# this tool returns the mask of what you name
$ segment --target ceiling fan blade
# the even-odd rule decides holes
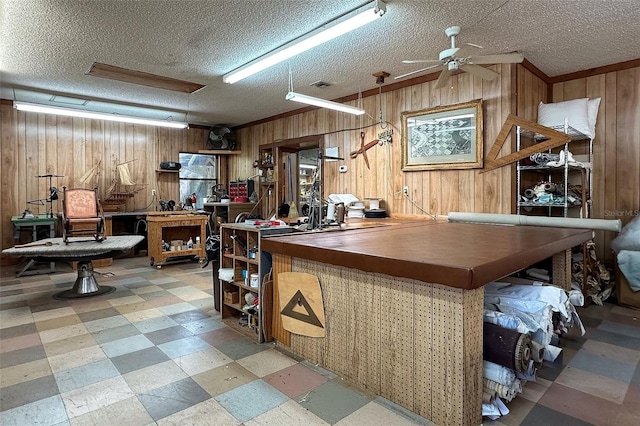
[[[469,63],[474,64],[488,64],[511,63],[520,63],[524,60],[524,56],[518,52],[512,52],[512,53],[489,55],[486,55],[474,57],[470,57],[468,60]]]
[[[403,60],[402,63],[409,64],[420,63],[424,63],[439,64],[442,62],[439,60],[431,59],[433,60]]]
[[[479,77],[485,80],[491,80],[495,79],[498,75],[497,73],[484,67],[477,65],[467,63],[461,66],[460,69],[471,74]]]
[[[446,69],[443,69],[434,87],[436,89],[444,88],[447,85],[451,72],[448,68],[444,68]]]
[[[420,69],[407,73],[394,77],[394,79],[399,79],[423,72],[428,70],[437,68],[442,66],[444,64],[436,64],[438,65],[434,65],[424,68]]]

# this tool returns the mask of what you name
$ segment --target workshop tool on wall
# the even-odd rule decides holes
[[[350,152],[350,156],[353,160],[360,154],[362,154],[366,165],[369,170],[370,166],[366,151],[376,145],[383,145],[384,143],[391,142],[392,130],[387,130],[383,132],[378,134],[378,138],[372,141],[365,144],[365,133],[363,132],[360,133],[361,142],[361,146],[358,150]]]

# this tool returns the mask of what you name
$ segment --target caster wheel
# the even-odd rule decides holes
[[[152,266],[152,268],[155,264],[154,258],[151,258],[150,261],[150,266]]]

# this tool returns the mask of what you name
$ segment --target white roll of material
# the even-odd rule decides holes
[[[510,386],[516,378],[515,372],[508,368],[494,363],[489,361],[483,360],[483,377],[488,379],[492,381],[506,386]]]
[[[599,219],[564,218],[503,214],[479,213],[458,212],[448,212],[448,220],[451,222],[465,222],[474,223],[497,224],[522,225],[537,226],[572,228],[599,230],[604,230],[617,232],[621,232],[622,224],[620,219],[611,220]]]

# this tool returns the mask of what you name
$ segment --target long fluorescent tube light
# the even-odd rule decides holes
[[[326,108],[357,115],[361,115],[365,113],[365,110],[358,108],[339,103],[301,94],[294,92],[287,92],[286,99],[310,105]]]
[[[263,70],[312,48],[369,23],[383,16],[386,11],[386,4],[380,0],[375,0],[352,11],[334,20],[329,22],[306,34],[285,44],[278,48],[224,75],[222,80],[226,83],[232,84],[240,80]]]
[[[126,116],[105,113],[101,113],[65,108],[53,107],[17,101],[14,101],[14,106],[17,110],[74,117],[94,119],[139,124],[156,126],[183,129],[188,127],[188,123],[163,120],[148,119]]]

